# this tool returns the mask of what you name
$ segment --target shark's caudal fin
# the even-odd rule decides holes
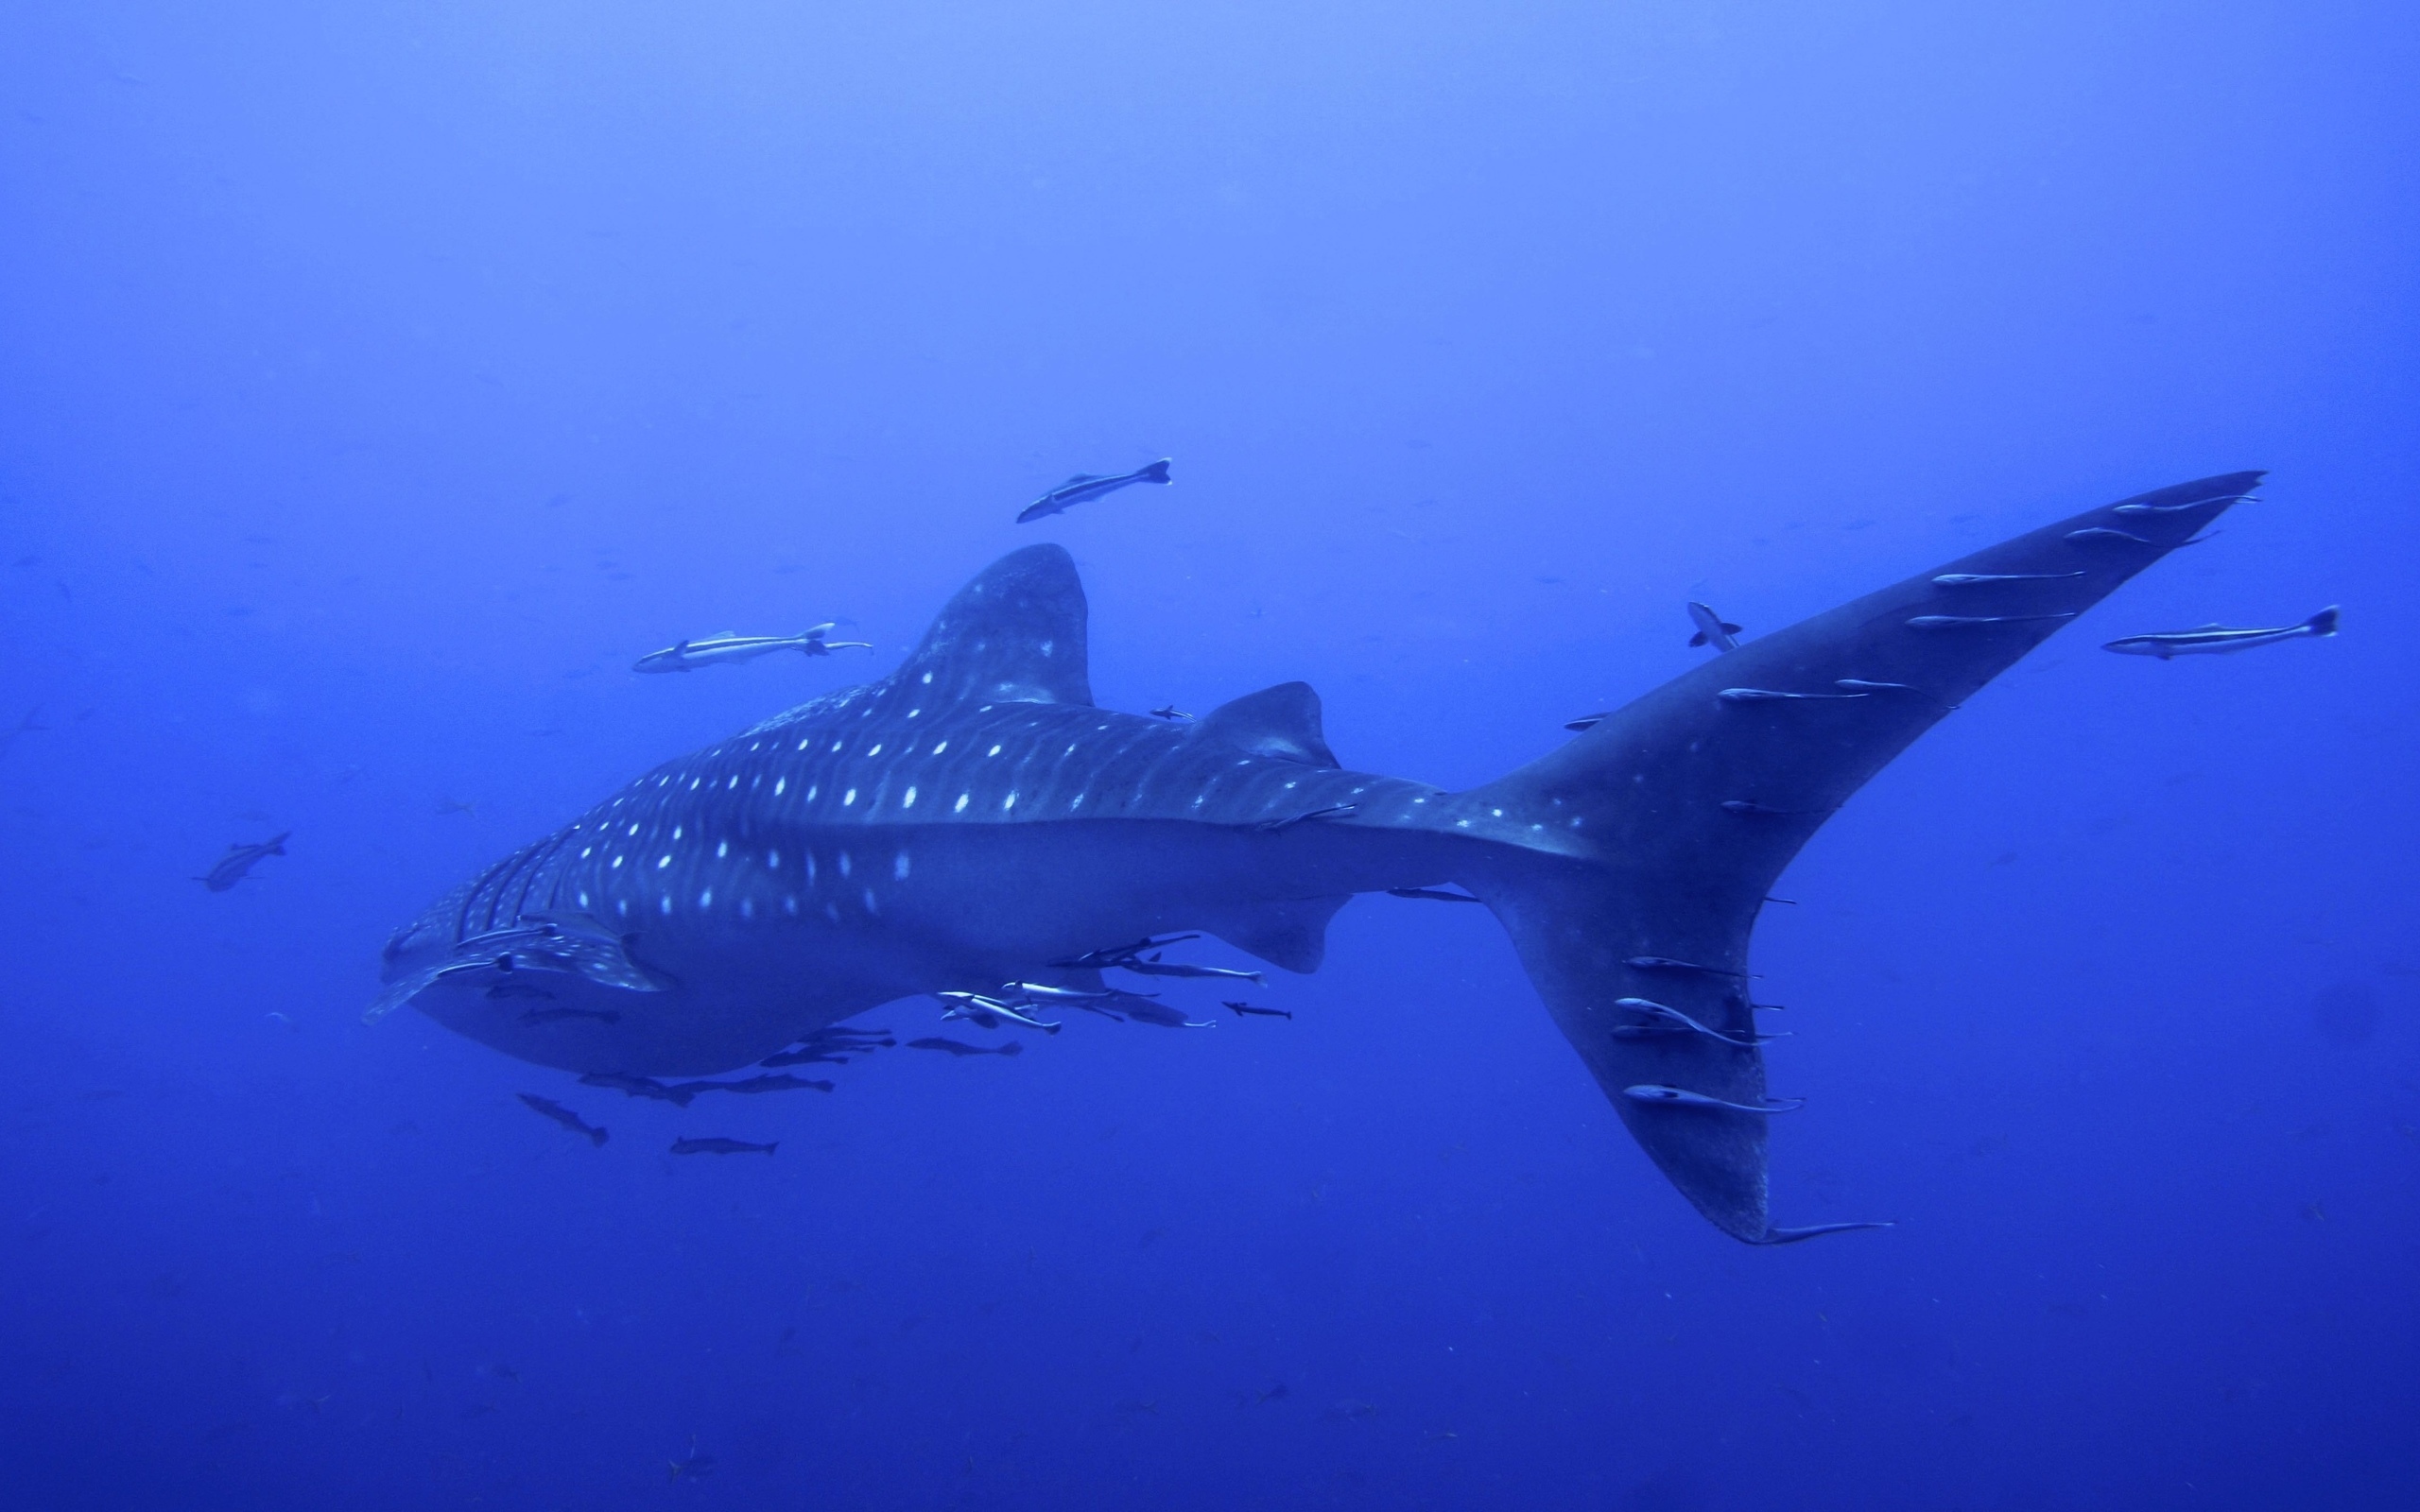
[[[1945,564],[1714,659],[1598,722],[1562,748],[1470,797],[1534,834],[1520,864],[1462,880],[1502,917],[1540,993],[1642,1147],[1691,1202],[1725,1231],[1753,1244],[1784,1243],[1800,1233],[1772,1228],[1767,1208],[1766,1124],[1788,1105],[1769,1103],[1747,960],[1751,932],[1770,887],[1824,818],[1919,735],[2066,622],[2197,533],[2258,483],[2250,471],[2175,486],[2086,513]]]

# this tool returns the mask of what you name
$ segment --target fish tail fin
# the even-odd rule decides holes
[[[283,856],[287,854],[285,849],[285,841],[290,837],[291,831],[278,834],[266,844],[264,854]]]
[[[2322,637],[2332,636],[2338,633],[2341,611],[2340,607],[2330,606],[2315,613],[2304,625],[2310,634]]]
[[[1789,1242],[1796,1232],[1772,1228],[1767,1203],[1767,1082],[1748,968],[1753,926],[1783,869],[1826,817],[1913,740],[2065,623],[2033,615],[2083,610],[2193,535],[2253,487],[2261,474],[2248,472],[2165,489],[2124,503],[2160,505],[2162,512],[2118,516],[2108,506],[1943,565],[1703,663],[1600,721],[1550,754],[1455,801],[1443,823],[1466,841],[1457,877],[1498,914],[1541,996],[1639,1144],[1690,1202],[1725,1232],[1754,1245]],[[1934,582],[1937,574],[2065,574],[2081,568],[2083,576],[2007,583],[1989,603]],[[2029,618],[1917,627],[1916,616],[1980,612]],[[1749,689],[1818,695],[1808,699],[1727,698]],[[2139,540],[2069,534],[2123,523]],[[1841,678],[1902,686],[1843,695]],[[1672,1008],[1695,1024],[1623,1004],[1627,998]]]
[[[1145,481],[1165,484],[1172,482],[1169,472],[1172,459],[1163,458],[1149,465],[1140,471],[1139,477]]]

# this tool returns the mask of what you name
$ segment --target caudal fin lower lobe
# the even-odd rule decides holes
[[[2196,534],[2256,486],[2262,474],[2247,471],[2174,486],[2082,514],[1947,563],[1713,659],[1601,720],[1557,751],[1469,796],[1481,833],[1502,830],[1486,874],[1461,878],[1504,919],[1532,982],[1640,1144],[1691,1203],[1726,1232],[1750,1243],[1777,1243],[1767,1208],[1767,1091],[1747,959],[1756,914],[1781,871],[1827,816],[1918,736],[2065,624]],[[1625,998],[1661,1005],[1696,1024],[1633,1005]],[[1631,1089],[1677,1089],[1689,1098]]]

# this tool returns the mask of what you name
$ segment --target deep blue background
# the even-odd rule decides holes
[[[2414,933],[2414,491],[2420,470],[2420,24],[2402,4],[765,4],[39,3],[0,16],[0,726],[37,725],[0,749],[0,1502],[35,1508],[811,1507],[2394,1508],[2420,1496],[2420,933]],[[589,1091],[403,1016],[365,1030],[379,942],[441,890],[653,764],[896,658],[959,580],[1014,544],[1063,540],[1087,573],[1101,702],[1198,709],[1287,677],[1314,682],[1347,765],[1468,785],[1552,747],[1560,726],[1684,669],[1689,596],[1763,631],[1990,540],[2145,488],[2250,465],[2275,470],[2261,502],[2026,662],[1877,780],[1804,854],[1757,941],[1769,994],[1791,1005],[1773,1080],[1813,1103],[1774,1132],[1778,1221],[1894,1216],[1897,1230],[1755,1252],[1703,1225],[1633,1150],[1481,911],[1366,899],[1339,919],[1327,969],[1270,994],[1300,1016],[1181,1035],[1088,1021],[1007,1062],[890,1051],[842,1072],[838,1093],[677,1112]],[[628,661],[684,634],[786,630],[846,614],[874,659],[637,679]],[[2093,649],[2128,631],[2296,619],[2342,601],[2342,639],[2167,666]],[[1170,455],[1180,482],[1016,528],[1014,510],[1050,481]],[[189,881],[230,841],[293,828],[292,853],[216,897]],[[515,1091],[563,1096],[614,1131],[596,1151],[522,1109]],[[773,1161],[670,1159],[671,1135],[779,1138]],[[929,1033],[930,1005],[871,1018]]]

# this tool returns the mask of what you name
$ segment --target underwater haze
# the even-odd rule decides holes
[[[2420,1506],[2420,13],[2390,4],[28,2],[0,13],[0,1503],[23,1508],[1609,1508],[1609,1512]],[[1809,835],[1762,907],[1772,1232],[1890,1223],[1776,1247],[1631,1135],[1660,1116],[1599,1083],[1532,983],[1520,910],[1367,891],[1335,916],[1318,958],[1234,928],[1165,959],[1264,974],[1106,974],[1188,1027],[1051,1009],[1058,1033],[919,994],[850,1011],[799,1081],[743,1096],[585,1084],[580,1071],[735,1079],[753,1063],[541,1065],[390,991],[389,941],[440,900],[665,765],[908,661],[947,602],[995,560],[1063,547],[1089,606],[1089,698],[1191,741],[1228,701],[1302,679],[1346,771],[1467,793],[1561,752],[1612,747],[1565,727],[1757,648],[1856,598],[2155,489],[2266,469],[2254,497],[1988,683],[1849,799],[1732,812]],[[483,959],[433,981],[571,1035],[678,999],[642,964]],[[2342,605],[2342,633],[2171,660],[2102,643],[2208,626],[2295,627]],[[645,674],[634,663],[728,630],[872,646]],[[1065,881],[1115,895],[1130,860],[1021,871],[970,928]],[[1171,462],[1170,478],[1017,516],[1069,477]],[[1243,829],[1270,847],[1376,821],[1346,801]],[[1756,1055],[1720,1023],[1629,1025],[1713,1056]],[[1739,651],[1694,646],[1688,606],[1741,626]]]

